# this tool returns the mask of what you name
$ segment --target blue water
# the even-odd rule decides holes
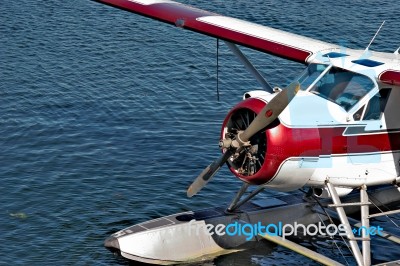
[[[220,103],[216,99],[216,40],[131,14],[86,0],[48,1],[19,0],[0,2],[0,247],[0,265],[126,265],[127,261],[115,257],[103,247],[103,240],[113,232],[136,223],[173,213],[219,205],[229,201],[240,184],[224,169],[219,172],[214,181],[196,197],[187,200],[185,190],[193,178],[219,154],[218,145],[220,125],[227,111],[238,101],[244,92],[259,86],[223,44],[220,50]],[[193,1],[183,2],[213,11],[354,48],[365,48],[383,20],[388,21],[371,49],[392,52],[399,47],[400,12],[396,1],[381,0],[353,1],[286,1]],[[228,265],[311,264],[310,261],[281,248],[271,246],[243,253],[218,258],[207,265]],[[249,50],[243,50],[273,85],[284,86],[303,69],[302,65]],[[378,247],[374,255],[374,261],[398,259],[399,248],[395,246],[388,249]],[[332,254],[331,248],[317,243],[317,250]]]

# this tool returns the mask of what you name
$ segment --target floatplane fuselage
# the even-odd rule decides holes
[[[357,61],[354,57],[343,53],[329,52],[320,56],[321,60],[314,60],[295,82],[299,84],[300,90],[274,123],[251,139],[247,154],[240,156],[232,156],[228,161],[231,171],[245,182],[283,191],[290,191],[306,186],[316,188],[323,188],[328,177],[332,184],[345,188],[341,191],[350,193],[351,189],[364,185],[371,186],[394,183],[399,180],[400,138],[400,121],[397,116],[400,112],[398,102],[400,98],[400,91],[398,86],[377,82],[373,71],[360,64],[382,64],[380,60]],[[221,139],[234,135],[238,130],[244,130],[276,94],[263,91],[249,91],[244,96],[244,100],[235,106],[229,113],[223,124]]]

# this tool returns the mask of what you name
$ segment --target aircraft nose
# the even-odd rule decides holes
[[[107,238],[106,239],[104,242],[104,246],[109,249],[112,250],[120,250],[120,248],[118,240],[116,237],[111,236]]]

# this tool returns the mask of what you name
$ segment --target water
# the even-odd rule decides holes
[[[19,1],[0,2],[0,181],[0,226],[2,265],[49,265],[53,263],[65,265],[127,265],[126,261],[115,257],[103,247],[103,240],[112,233],[127,226],[172,213],[213,206],[229,201],[240,184],[224,168],[209,186],[193,199],[186,199],[185,190],[192,179],[217,156],[220,124],[228,110],[237,102],[245,91],[259,87],[254,80],[223,45],[220,51],[220,78],[221,102],[216,102],[216,43],[214,39],[173,27],[86,0],[54,1]],[[395,1],[319,1],[318,5],[312,1],[215,1],[183,1],[202,8],[335,43],[343,43],[352,48],[365,48],[383,19],[388,21],[371,49],[392,52],[400,45],[398,37],[400,23],[398,6]],[[311,264],[310,261],[281,248],[269,246],[243,253],[220,257],[208,265],[228,265]],[[302,65],[249,50],[243,50],[273,85],[285,85],[303,69]],[[398,258],[399,248],[378,247],[374,255],[374,262]],[[315,249],[332,255],[329,247],[317,242]],[[385,223],[390,230],[399,231],[391,223]]]

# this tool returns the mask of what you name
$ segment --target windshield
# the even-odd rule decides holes
[[[328,65],[318,64],[310,64],[301,75],[298,79],[299,84],[300,82],[301,90],[307,90],[310,85],[318,79],[318,78],[322,73],[324,71],[327,69]]]
[[[326,65],[318,64],[311,64],[301,76],[298,81],[301,85],[301,89],[305,90],[309,89],[310,92],[335,103],[339,105],[348,111],[362,98],[375,86],[372,80],[366,76],[335,67],[330,67]]]

